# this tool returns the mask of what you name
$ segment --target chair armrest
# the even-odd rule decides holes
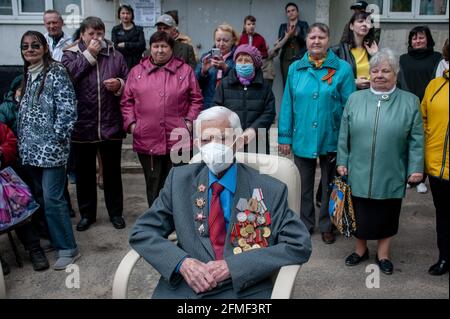
[[[6,291],[5,287],[4,278],[2,268],[0,265],[0,299],[6,299]]]
[[[128,292],[127,293],[129,280],[132,271],[138,261],[142,257],[134,250],[130,250],[127,254],[122,260],[117,269],[114,278],[113,284],[112,299],[126,299]]]
[[[301,267],[300,265],[288,265],[290,266],[285,266],[280,269],[275,282],[272,293],[271,299],[290,299],[293,288],[295,282],[296,276]]]

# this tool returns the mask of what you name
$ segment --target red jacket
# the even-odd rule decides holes
[[[264,37],[257,33],[256,32],[253,36],[253,47],[257,48],[260,52],[263,59],[266,59],[268,56],[267,46]],[[239,45],[245,44],[249,44],[249,39],[248,34],[244,32],[241,36],[240,40]]]
[[[0,143],[1,163],[1,169],[12,164],[16,161],[17,157],[17,140],[12,131],[4,124],[0,122]]]
[[[199,86],[192,67],[177,58],[173,58],[166,65],[159,67],[150,62],[150,58],[145,58],[132,69],[128,76],[121,102],[121,107],[125,131],[129,132],[130,125],[135,122],[136,126],[133,135],[133,149],[139,153],[149,155],[167,155],[175,144],[190,148],[191,144],[190,134],[185,135],[185,139],[180,144],[179,139],[170,140],[171,131],[179,127],[183,133],[188,133],[186,127],[185,120],[194,121],[202,109],[203,100]]]

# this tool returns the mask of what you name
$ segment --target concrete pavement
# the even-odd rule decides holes
[[[367,266],[373,263],[376,249],[375,242],[369,242],[370,259],[362,264],[354,267],[345,267],[344,258],[354,250],[354,240],[340,236],[335,244],[329,246],[322,243],[319,232],[313,235],[313,253],[309,262],[303,266],[297,278],[293,297],[302,299],[331,298],[373,298],[377,299],[416,298],[449,299],[449,274],[435,278],[427,274],[428,267],[437,259],[434,210],[430,193],[423,195],[411,189],[403,203],[399,233],[393,241],[392,258],[395,268],[394,274],[390,277],[380,273],[380,288],[366,288],[366,278],[371,274],[365,272]],[[17,268],[7,236],[0,236],[0,251],[11,267],[11,273],[5,277],[8,298],[30,298],[34,299],[49,298],[79,298],[84,299],[111,298],[112,284],[114,273],[120,261],[129,249],[127,238],[129,231],[136,218],[146,210],[145,187],[143,174],[123,174],[125,203],[124,210],[127,227],[123,230],[115,230],[109,221],[103,201],[103,193],[99,191],[99,205],[97,222],[86,232],[75,232],[82,256],[76,263],[79,268],[80,287],[73,287],[73,273],[59,272],[50,269],[42,273],[34,272],[25,251],[19,247],[25,263],[23,268]],[[129,296],[133,298],[149,298],[159,277],[158,273],[142,259],[133,273],[130,283]],[[52,264],[56,259],[53,253],[47,253]],[[78,215],[72,221],[75,226],[79,219]],[[74,196],[74,188],[71,184],[71,192]]]

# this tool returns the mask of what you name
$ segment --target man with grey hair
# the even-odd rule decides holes
[[[63,54],[63,49],[71,44],[72,44],[72,38],[70,35],[66,35],[63,31],[63,27],[64,23],[63,19],[60,13],[56,10],[48,10],[44,12],[43,18],[45,27],[47,29],[47,33],[44,35],[49,46],[52,57],[55,61],[61,62]]]
[[[238,116],[227,108],[216,106],[202,112],[195,123],[196,137],[194,144],[199,148],[203,162],[173,168],[170,172],[164,187],[150,209],[137,220],[130,234],[130,245],[161,274],[161,278],[153,294],[153,298],[195,299],[204,298],[269,298],[273,287],[270,276],[282,266],[307,262],[311,253],[311,242],[309,233],[299,217],[288,208],[286,185],[243,164],[234,162],[234,146],[242,131]],[[177,234],[178,243],[174,244],[167,238],[175,230]]]

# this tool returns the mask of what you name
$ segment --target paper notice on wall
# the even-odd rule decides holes
[[[153,27],[161,11],[161,0],[131,0],[127,2],[133,7],[135,17],[134,21],[136,25],[139,25],[145,27]]]

